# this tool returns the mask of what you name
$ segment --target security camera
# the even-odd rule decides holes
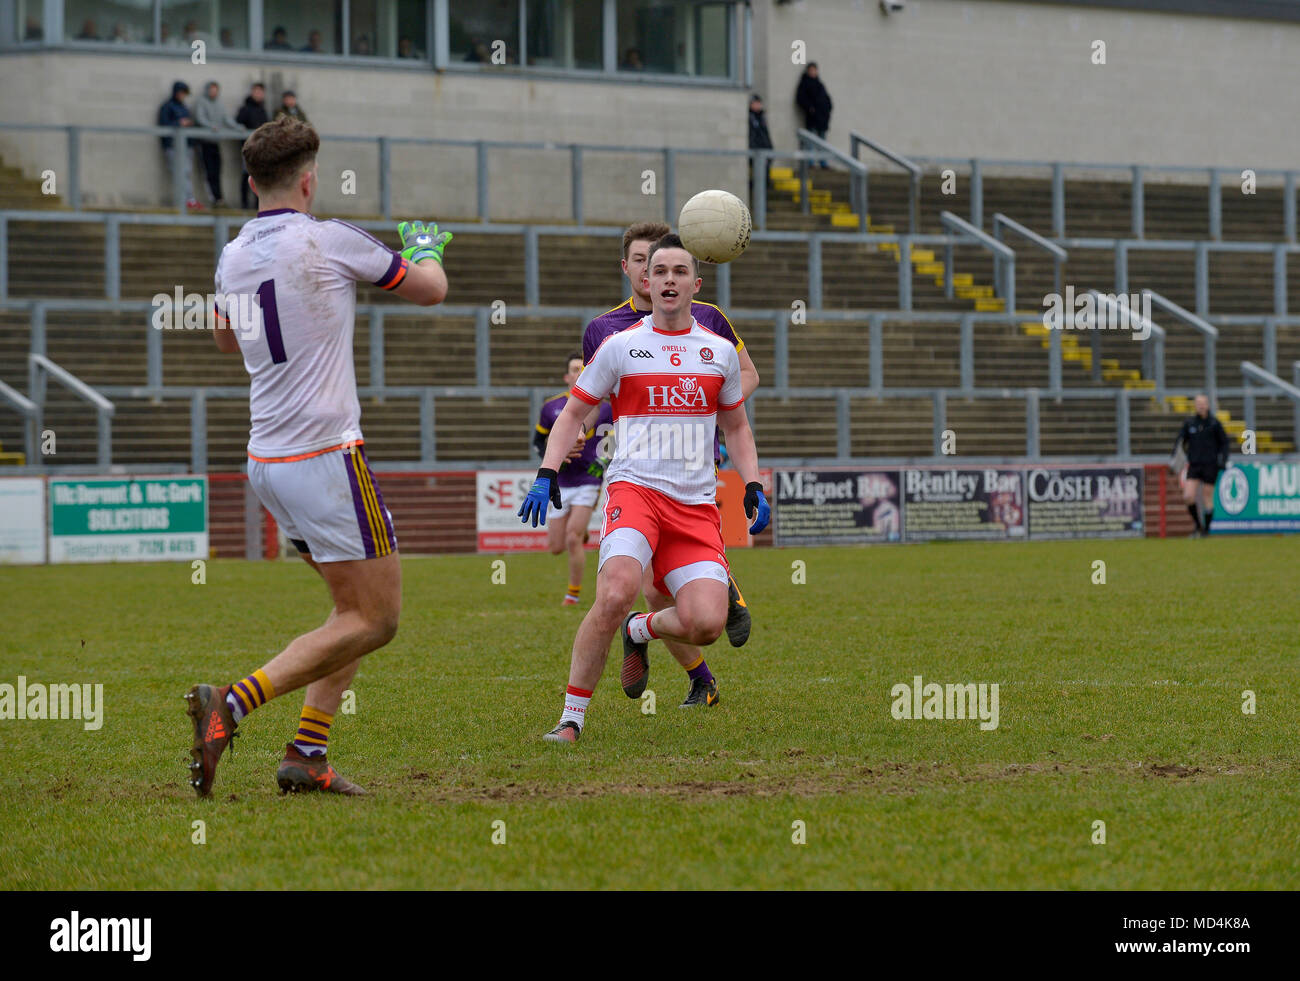
[[[905,8],[905,0],[880,0],[879,5],[882,13],[886,15],[902,12]]]

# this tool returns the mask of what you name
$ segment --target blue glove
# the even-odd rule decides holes
[[[767,526],[770,519],[770,507],[763,493],[761,482],[751,482],[746,485],[744,504],[745,513],[753,522],[749,529],[751,534],[760,534]]]
[[[527,524],[531,516],[533,527],[545,526],[548,503],[558,511],[562,506],[560,491],[558,487],[556,471],[540,467],[536,479],[524,500],[518,513],[523,524]]]

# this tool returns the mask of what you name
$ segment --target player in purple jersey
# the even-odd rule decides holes
[[[598,498],[603,480],[603,465],[596,466],[600,441],[612,425],[612,409],[606,401],[601,406],[593,429],[588,430],[558,472],[557,481],[562,491],[563,508],[547,522],[548,544],[551,554],[568,553],[569,580],[563,606],[578,604],[586,560],[584,547],[591,513]],[[583,357],[576,350],[566,358],[565,390],[544,402],[532,441],[540,456],[544,455],[548,436],[556,419],[569,399],[569,390],[583,370]]]
[[[583,364],[589,363],[596,351],[607,338],[639,322],[651,312],[651,298],[644,285],[649,255],[654,244],[672,229],[662,222],[638,222],[629,226],[624,232],[622,268],[632,286],[632,296],[618,306],[597,317],[586,326],[583,337]],[[691,686],[682,707],[713,706],[718,700],[717,683],[706,663],[701,647],[666,640],[664,645],[687,673]],[[759,375],[747,350],[723,311],[715,305],[693,300],[690,311],[701,326],[725,339],[735,347],[739,356],[742,390],[745,399],[759,386]],[[739,648],[747,641],[750,631],[750,612],[735,580],[732,576],[729,580],[729,603],[726,630],[731,645]],[[655,612],[673,607],[673,597],[654,588],[652,575],[646,574],[643,588],[650,611]],[[595,409],[586,419],[588,429],[595,425]],[[720,462],[720,448],[715,435],[715,462]],[[603,467],[604,457],[597,460],[597,467]]]

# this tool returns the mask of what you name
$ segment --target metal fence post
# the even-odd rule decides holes
[[[974,352],[973,315],[967,314],[960,319],[960,371],[961,387],[964,392],[969,392],[974,386],[974,369],[973,358]]]
[[[1123,240],[1116,239],[1114,247],[1115,279],[1115,293],[1120,294],[1128,294],[1128,244]]]
[[[841,461],[847,461],[852,457],[851,443],[851,420],[850,403],[848,392],[842,388],[836,391],[837,441],[837,458]]]
[[[583,226],[583,176],[582,172],[583,150],[580,144],[574,143],[571,147],[571,183],[572,215],[575,225]]]
[[[69,191],[68,196],[68,203],[73,211],[79,211],[82,205],[80,182],[80,128],[75,126],[67,127],[68,146],[67,148],[68,164],[67,182]]]
[[[475,319],[475,339],[476,353],[475,357],[476,375],[476,384],[479,389],[489,388],[491,367],[489,309],[485,307],[480,307],[476,310]]]
[[[1219,170],[1211,168],[1209,172],[1209,209],[1209,233],[1211,238],[1217,241],[1221,239],[1222,219],[1222,206]]]
[[[1196,313],[1202,317],[1207,317],[1209,313],[1208,247],[1206,242],[1197,242],[1195,253],[1195,291]]]
[[[946,428],[946,393],[941,389],[935,389],[932,394],[933,409],[932,444],[932,455],[938,457],[942,455],[943,433]]]
[[[480,221],[485,222],[490,221],[489,175],[487,145],[485,141],[479,140],[476,145],[476,174],[477,216]]]
[[[798,160],[799,173],[801,213],[806,216],[811,214],[810,208],[811,186],[808,161],[804,154],[802,146]]]
[[[983,201],[982,168],[979,160],[972,158],[971,163],[970,186],[970,223],[978,228],[983,229]]]
[[[951,235],[945,240],[944,251],[944,284],[945,298],[950,300],[954,298],[953,264],[954,256],[954,250]]]
[[[774,315],[774,355],[776,378],[775,388],[784,397],[788,391],[789,385],[789,346],[788,339],[789,317],[783,310]]]
[[[1040,394],[1038,389],[1034,388],[1026,390],[1026,455],[1032,458],[1040,456]]]
[[[1263,358],[1265,370],[1272,374],[1277,375],[1276,321],[1272,318],[1266,318],[1264,322],[1263,353]]]
[[[754,227],[761,232],[766,229],[767,182],[766,177],[773,153],[763,149],[755,155],[756,159],[754,179],[751,183],[753,188],[753,200],[752,202]]]
[[[147,387],[156,391],[163,386],[163,332],[148,319],[145,326],[146,332],[146,371]],[[175,306],[175,294],[166,301],[173,306],[171,319],[173,327],[179,327],[183,322],[183,306],[179,307]],[[213,315],[210,311],[205,311],[205,317]]]
[[[191,472],[197,474],[207,472],[207,428],[206,391],[201,388],[195,388],[191,395]]]
[[[524,230],[525,302],[529,307],[540,305],[539,238],[537,227],[533,225],[527,225]]]
[[[1251,430],[1256,429],[1256,417],[1254,391],[1250,384],[1250,379],[1243,374],[1243,412],[1245,427]],[[1215,405],[1212,400],[1211,405]]]
[[[728,262],[717,266],[715,275],[717,281],[716,290],[717,305],[725,311],[731,304],[731,267]]]
[[[1284,211],[1284,233],[1287,240],[1294,244],[1296,240],[1296,173],[1292,171],[1287,171],[1285,178],[1283,197]]]
[[[185,185],[184,175],[186,167],[190,167],[192,176],[192,162],[189,158],[190,150],[184,127],[176,127],[173,142],[172,175],[173,187],[173,202],[178,213],[186,214]]]
[[[1205,383],[1206,391],[1212,406],[1217,405],[1216,339],[1213,335],[1207,334],[1204,339],[1205,367],[1206,382]]]
[[[389,137],[381,136],[378,139],[379,167],[379,184],[381,211],[382,216],[387,220],[391,220],[392,214],[391,187],[391,145]]]
[[[911,253],[911,236],[904,235],[898,238],[899,248],[898,289],[899,295],[899,309],[906,311],[912,310],[912,276]]]
[[[1064,325],[1057,329],[1049,329],[1049,390],[1055,395],[1060,393],[1062,386],[1062,370],[1061,335]]]
[[[420,393],[420,427],[421,463],[431,463],[436,461],[436,425],[434,395],[433,390],[425,387]]]
[[[1126,389],[1119,389],[1116,396],[1117,442],[1117,456],[1127,459],[1131,454],[1130,445],[1130,407]]]
[[[1052,165],[1052,213],[1053,233],[1056,238],[1065,238],[1065,200],[1063,166],[1058,162]]]
[[[869,383],[872,390],[878,393],[883,389],[883,316],[877,313],[869,316]]]
[[[104,221],[104,275],[105,285],[104,289],[106,298],[117,301],[121,296],[120,253],[120,217],[115,214],[108,214]]]
[[[821,236],[814,232],[808,236],[808,266],[807,270],[809,295],[808,302],[810,309],[821,310],[823,305],[822,294],[823,281],[822,262],[822,243]]]
[[[1287,275],[1287,249],[1285,245],[1278,244],[1274,246],[1273,257],[1273,281],[1274,311],[1275,315],[1285,317],[1287,313],[1288,302]]]
[[[1144,170],[1142,166],[1135,165],[1131,169],[1132,173],[1131,186],[1131,236],[1138,239],[1144,238],[1145,211],[1144,202]]]
[[[97,407],[97,465],[102,469],[110,468],[112,461],[112,439],[111,430],[112,416],[111,411],[102,407]]]

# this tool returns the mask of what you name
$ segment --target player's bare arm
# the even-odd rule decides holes
[[[722,410],[717,413],[717,422],[724,434],[733,464],[746,484],[745,507],[746,516],[752,521],[751,533],[757,534],[766,527],[770,513],[770,508],[763,493],[759,474],[757,449],[743,404],[728,410]]]
[[[760,376],[746,348],[742,348],[737,352],[739,360],[742,392],[746,400],[760,385]]]
[[[214,339],[218,350],[224,353],[236,353],[240,350],[235,332],[232,328],[218,324],[214,331]]]
[[[542,464],[543,469],[557,471],[569,456],[579,434],[585,431],[587,411],[590,405],[572,394],[552,428],[548,441]]]

